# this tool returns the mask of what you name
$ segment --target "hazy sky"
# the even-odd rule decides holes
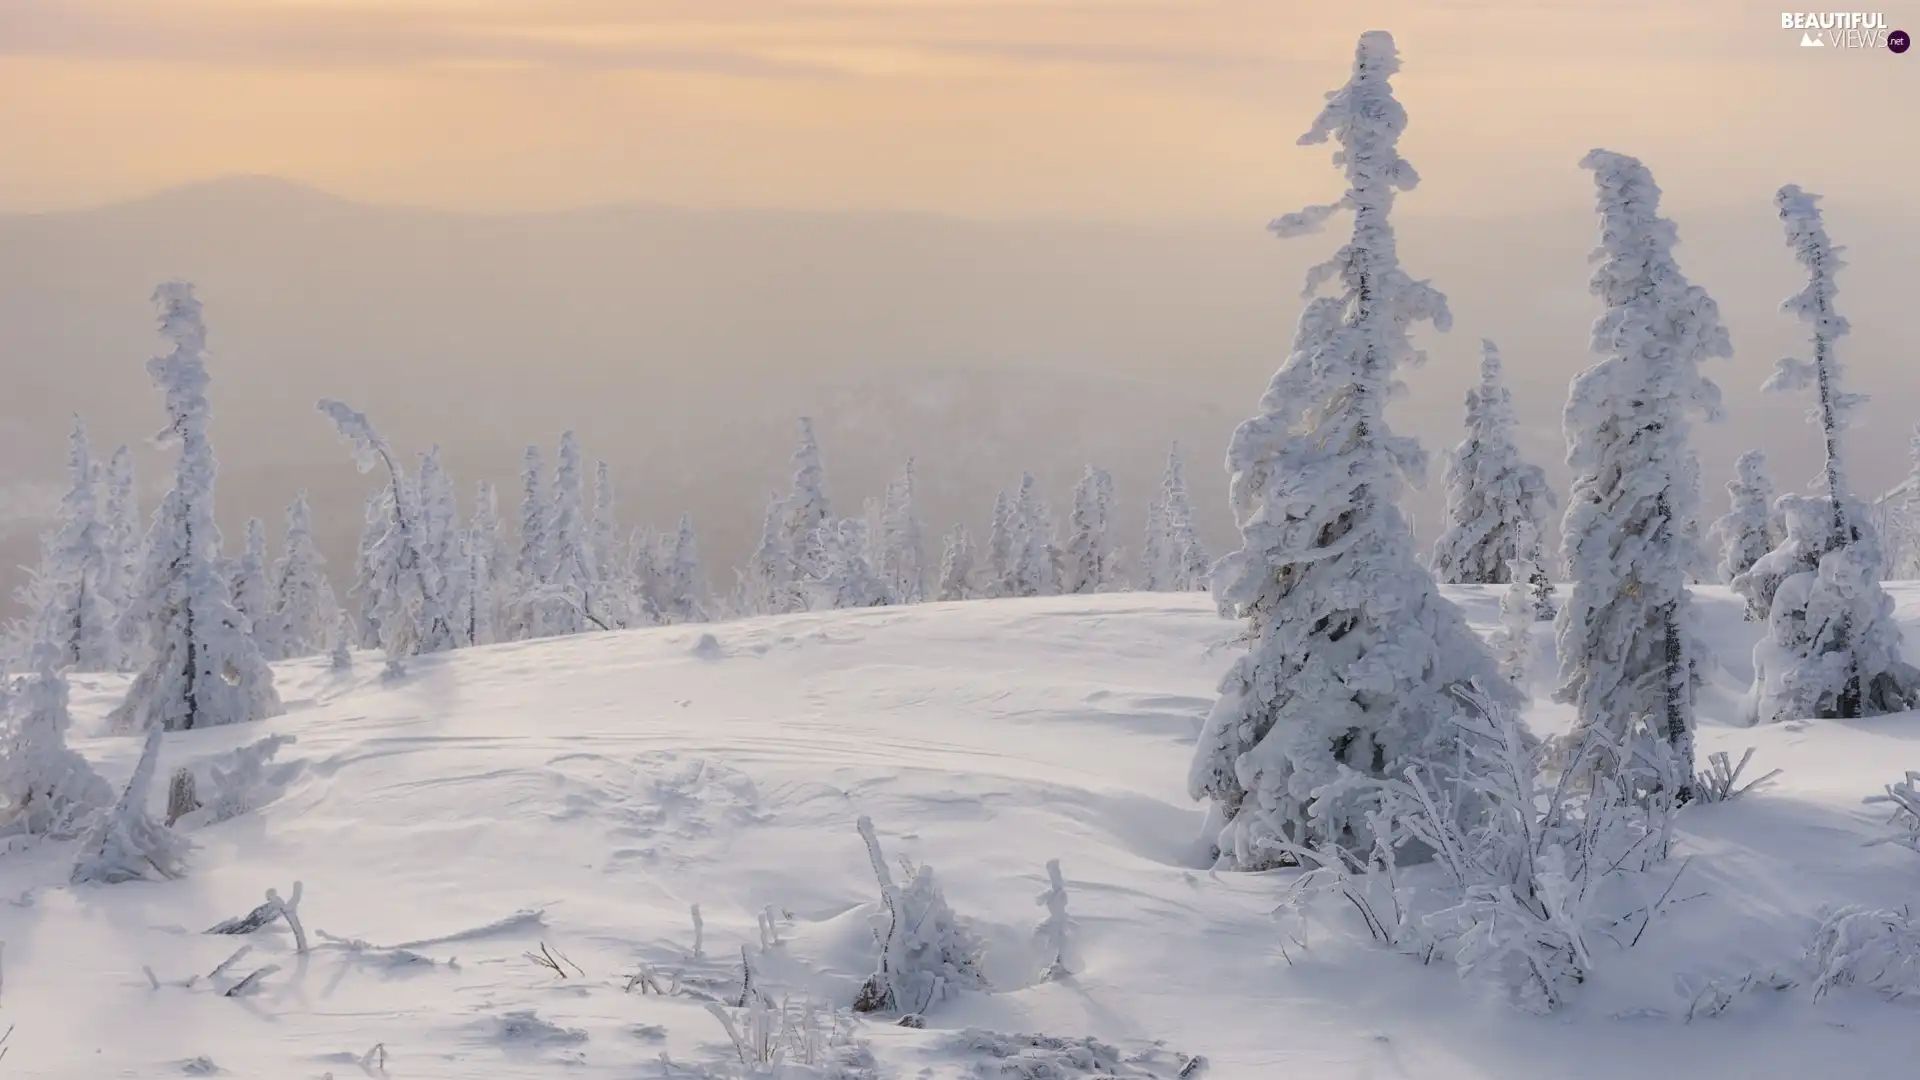
[[[977,216],[1066,215],[1137,221],[1225,217],[1258,220],[1329,195],[1326,154],[1293,148],[1324,90],[1341,83],[1357,32],[1382,26],[1396,33],[1407,67],[1396,83],[1414,118],[1404,149],[1429,180],[1410,213],[1584,206],[1591,192],[1575,161],[1594,144],[1638,154],[1655,167],[1675,209],[1721,202],[1792,179],[1842,200],[1901,200],[1917,156],[1887,118],[1920,87],[1920,53],[1801,48],[1773,2],[1601,0],[1310,2],[1296,0],[272,0],[0,0],[0,210],[44,210],[118,200],[182,182],[235,173],[275,174],[362,199],[464,209],[524,209],[643,199],[683,205],[925,209]]]

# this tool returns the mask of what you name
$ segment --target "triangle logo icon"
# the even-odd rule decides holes
[[[1809,32],[1803,32],[1802,47],[1824,47],[1824,43],[1821,39],[1814,36]]]

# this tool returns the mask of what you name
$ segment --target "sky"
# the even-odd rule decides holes
[[[1736,0],[1550,0],[1315,3],[1304,0],[167,0],[0,0],[0,211],[35,212],[107,203],[234,173],[279,176],[359,200],[476,211],[569,208],[636,200],[681,206],[915,210],[985,218],[1067,217],[1130,222],[1265,218],[1326,195],[1326,157],[1292,149],[1325,90],[1342,82],[1358,32],[1382,26],[1396,33],[1406,66],[1396,85],[1415,116],[1403,149],[1430,180],[1408,213],[1521,212],[1586,205],[1591,195],[1575,162],[1595,144],[1647,158],[1678,206],[1727,203],[1754,178],[1787,176],[1842,200],[1899,201],[1916,161],[1911,142],[1890,135],[1887,110],[1914,99],[1920,53],[1801,48],[1774,5]]]

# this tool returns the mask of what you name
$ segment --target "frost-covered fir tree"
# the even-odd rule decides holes
[[[1551,586],[1545,575],[1543,552],[1519,547],[1520,535],[1540,536],[1557,501],[1542,469],[1523,460],[1517,443],[1518,423],[1510,392],[1503,379],[1501,355],[1493,341],[1483,339],[1479,385],[1466,394],[1466,437],[1446,457],[1447,526],[1434,549],[1429,565],[1438,581],[1448,584],[1507,584],[1510,566],[1526,563],[1537,577],[1532,583],[1538,607],[1544,601],[1543,617],[1552,617]]]
[[[819,528],[806,547],[813,562],[803,568],[806,593],[811,609],[822,610],[884,606],[894,602],[886,583],[869,563],[865,521],[858,519],[844,519]]]
[[[80,834],[91,815],[113,803],[114,791],[66,741],[71,725],[68,682],[62,670],[63,660],[57,644],[42,642],[34,645],[30,659],[32,672],[9,709],[0,708],[0,715],[12,712],[0,758],[0,835],[27,835],[66,839]]]
[[[813,545],[838,530],[822,528],[831,523],[831,510],[824,486],[824,470],[820,451],[810,417],[801,417],[801,442],[793,456],[795,472],[786,505],[787,518],[784,529],[784,547],[791,561],[790,581],[796,584],[804,580],[808,569],[823,564]],[[794,610],[806,607],[807,596],[796,592],[787,605],[777,610]]]
[[[1062,552],[1060,592],[1070,594],[1108,591],[1119,585],[1118,560],[1111,542],[1110,531],[1114,494],[1112,478],[1106,470],[1089,465],[1074,489],[1068,536]]]
[[[1157,498],[1148,503],[1145,534],[1141,550],[1139,578],[1141,590],[1157,592],[1170,590],[1170,570],[1168,556],[1167,516],[1163,505]]]
[[[228,583],[219,574],[220,539],[214,513],[216,463],[208,436],[208,376],[204,362],[206,338],[200,303],[187,283],[169,282],[154,290],[162,336],[173,346],[168,354],[150,359],[146,368],[163,395],[170,424],[158,438],[179,448],[173,485],[155,515],[137,597],[127,616],[144,629],[147,661],[109,722],[122,731],[176,731],[245,722],[278,715],[282,710],[270,670],[231,602]]]
[[[503,640],[522,640],[540,635],[541,596],[551,572],[550,540],[547,534],[550,505],[546,490],[541,452],[538,446],[529,444],[524,453],[522,475],[522,496],[517,548],[509,584],[510,595],[504,605]]]
[[[501,534],[497,495],[492,482],[481,480],[477,484],[474,514],[467,528],[464,545],[466,558],[466,585],[457,630],[464,645],[482,645],[496,642],[501,592],[501,571],[508,557]]]
[[[264,524],[257,518],[250,518],[245,525],[245,540],[242,554],[234,564],[230,587],[234,607],[248,633],[254,637],[263,657],[270,660],[279,658],[273,644],[272,609],[268,559]]]
[[[964,525],[955,525],[945,536],[939,574],[938,590],[935,598],[939,601],[957,601],[975,598],[972,582],[974,566],[972,542]]]
[[[1809,417],[1823,431],[1826,494],[1818,500],[1798,500],[1801,521],[1789,515],[1789,543],[1760,563],[1792,560],[1791,565],[1773,565],[1769,575],[1750,572],[1735,579],[1736,590],[1757,598],[1756,580],[1777,574],[1780,580],[1768,610],[1769,636],[1756,646],[1752,714],[1760,722],[1810,717],[1851,718],[1905,711],[1920,704],[1920,672],[1902,659],[1902,634],[1891,616],[1892,602],[1880,584],[1885,562],[1869,517],[1848,488],[1841,439],[1853,411],[1867,399],[1844,391],[1836,343],[1850,332],[1849,320],[1835,312],[1836,272],[1846,264],[1826,231],[1816,195],[1787,184],[1775,197],[1788,244],[1809,276],[1809,284],[1781,305],[1811,327],[1813,360],[1783,359],[1767,390],[1816,389],[1816,406]],[[1815,505],[1824,511],[1824,536],[1814,530]]]
[[[792,590],[792,558],[785,545],[786,501],[778,495],[769,498],[763,521],[762,537],[744,568],[739,571],[734,607],[742,615],[772,614],[787,610],[783,605]]]
[[[1031,473],[1023,474],[1012,508],[1013,534],[1012,561],[1005,595],[1022,597],[1051,596],[1060,593],[1051,512],[1036,490]]]
[[[269,660],[313,656],[326,650],[340,614],[335,595],[323,572],[324,560],[313,540],[311,514],[305,491],[301,491],[289,505],[285,515],[286,538],[283,552],[272,568],[272,618],[268,635],[256,634]]]
[[[1164,588],[1171,591],[1205,591],[1209,586],[1211,559],[1198,538],[1193,510],[1186,485],[1183,461],[1177,443],[1170,451],[1160,493],[1159,503],[1165,535],[1162,544],[1162,556],[1165,560]]]
[[[619,525],[615,505],[615,492],[609,464],[605,461],[598,461],[595,468],[594,499],[589,535],[592,570],[597,580],[612,585],[621,581],[624,576],[620,563]]]
[[[1564,419],[1574,480],[1561,532],[1573,589],[1557,623],[1560,682],[1554,699],[1577,706],[1575,737],[1598,728],[1618,741],[1628,737],[1637,719],[1647,717],[1689,771],[1693,762],[1695,631],[1687,581],[1698,562],[1699,468],[1689,438],[1693,417],[1719,418],[1720,389],[1699,370],[1703,359],[1731,357],[1731,342],[1711,296],[1686,278],[1672,256],[1678,230],[1659,214],[1660,191],[1647,167],[1633,157],[1595,149],[1581,163],[1594,174],[1602,235],[1590,288],[1607,308],[1593,327],[1591,349],[1604,358],[1575,378]]]
[[[1767,473],[1764,452],[1755,449],[1744,452],[1736,461],[1735,478],[1726,485],[1730,500],[1730,511],[1712,524],[1711,533],[1721,542],[1722,554],[1717,567],[1718,580],[1728,584],[1745,573],[1764,555],[1778,546],[1785,537],[1776,527],[1774,485]],[[1757,598],[1747,606],[1748,621],[1764,621],[1773,598],[1770,591],[1763,599]]]
[[[466,563],[453,479],[442,463],[440,447],[434,446],[421,456],[416,482],[418,514],[421,524],[421,553],[435,591],[448,615],[455,646],[462,643],[458,614],[466,609]]]
[[[1223,614],[1245,619],[1248,650],[1229,671],[1197,744],[1189,776],[1190,794],[1210,803],[1208,828],[1222,868],[1256,870],[1294,862],[1293,846],[1372,849],[1364,778],[1400,778],[1414,765],[1441,784],[1457,775],[1453,721],[1463,708],[1458,692],[1476,680],[1501,702],[1519,700],[1480,640],[1415,557],[1413,535],[1397,503],[1408,480],[1424,475],[1425,455],[1412,439],[1394,434],[1384,416],[1399,364],[1421,360],[1406,336],[1411,323],[1451,324],[1444,296],[1400,268],[1390,216],[1396,189],[1412,188],[1418,177],[1396,148],[1407,119],[1388,82],[1399,65],[1391,35],[1376,30],[1360,37],[1350,81],[1332,94],[1302,144],[1336,139],[1348,189],[1340,201],[1281,217],[1271,226],[1282,238],[1309,232],[1342,208],[1354,211],[1353,235],[1331,261],[1308,272],[1308,295],[1332,281],[1341,291],[1307,302],[1291,350],[1252,417],[1235,430],[1228,453],[1231,498],[1243,543],[1213,571],[1213,592]]]
[[[1882,541],[1887,560],[1886,577],[1891,580],[1907,580],[1920,577],[1920,425],[1916,425],[1909,442],[1910,470],[1900,483],[1876,500],[1873,506],[1873,519]]]
[[[897,602],[904,604],[918,603],[926,600],[927,570],[924,532],[915,507],[916,470],[915,461],[909,457],[900,476],[888,485],[880,520],[881,556],[877,567]]]
[[[32,645],[42,641],[55,647],[61,668],[88,671],[116,669],[120,654],[113,576],[108,559],[109,526],[99,510],[100,471],[93,462],[83,422],[76,416],[69,436],[68,487],[56,512],[56,525],[43,537],[41,562],[20,598],[32,614]]]
[[[703,622],[708,619],[703,593],[693,521],[690,514],[683,512],[667,553],[664,566],[662,596],[659,606],[662,620],[673,623]]]
[[[551,635],[569,635],[608,625],[609,613],[594,572],[588,521],[584,511],[585,495],[581,453],[575,433],[569,429],[561,436],[546,531],[551,545],[549,596],[543,607],[542,631]]]
[[[1012,589],[1016,558],[1017,526],[1013,502],[1005,491],[997,493],[992,515],[979,596],[989,598],[1017,595]]]
[[[349,592],[357,601],[354,622],[354,645],[360,648],[376,649],[380,647],[379,628],[373,614],[386,604],[380,593],[382,585],[376,558],[381,540],[387,531],[387,524],[393,513],[390,486],[384,486],[369,494],[364,506],[362,527],[355,558],[355,581]]]
[[[129,448],[123,445],[114,451],[105,475],[105,504],[103,514],[105,529],[105,577],[100,585],[115,615],[114,646],[119,668],[125,670],[131,666],[137,652],[137,642],[132,636],[135,626],[121,617],[131,605],[142,567],[143,540],[133,462]]]
[[[373,605],[367,616],[388,659],[389,671],[398,673],[405,657],[448,650],[457,645],[453,612],[447,608],[440,575],[425,554],[426,530],[415,484],[410,482],[384,438],[373,428],[366,416],[335,400],[321,400],[317,408],[332,420],[353,451],[356,465],[363,474],[384,465],[387,479],[380,530],[362,559],[377,587],[362,600]]]

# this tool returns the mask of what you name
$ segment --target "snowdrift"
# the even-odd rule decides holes
[[[1797,965],[1825,903],[1894,907],[1920,896],[1920,856],[1865,842],[1886,834],[1882,813],[1861,801],[1920,763],[1920,717],[1732,728],[1756,632],[1724,589],[1698,590],[1718,673],[1702,704],[1701,752],[1757,747],[1753,768],[1785,774],[1739,800],[1683,812],[1672,900],[1636,943],[1611,954],[1564,1014],[1528,1017],[1473,982],[1372,946],[1358,920],[1332,911],[1285,933],[1272,913],[1293,872],[1216,876],[1200,866],[1201,811],[1185,793],[1186,762],[1236,631],[1202,595],[1126,594],[872,609],[515,643],[418,659],[396,680],[369,654],[341,673],[321,659],[275,665],[287,715],[251,725],[167,735],[163,770],[215,759],[269,735],[287,735],[258,808],[196,829],[189,876],[175,882],[70,888],[71,844],[27,845],[0,857],[1,1025],[16,1024],[3,1065],[9,1077],[170,1076],[464,1078],[690,1076],[740,1059],[704,1000],[740,997],[743,949],[757,986],[777,998],[844,1010],[874,966],[875,873],[854,822],[870,815],[887,854],[934,866],[948,902],[981,939],[988,992],[966,992],[932,1010],[919,1030],[861,1019],[844,1062],[854,1076],[1094,1075],[1376,1078],[1890,1075],[1911,1061],[1917,1005],[1858,990],[1746,990],[1717,1010],[1699,1009],[1703,993]],[[132,771],[136,741],[96,734],[125,681],[76,676],[77,747],[116,784]],[[1051,858],[1061,861],[1076,938],[1074,975],[1042,981],[1052,957],[1034,935]],[[283,921],[240,937],[202,933],[298,882],[309,951],[300,955]],[[1565,727],[1543,656],[1528,721],[1543,732]],[[1448,589],[1483,633],[1497,623],[1498,589]],[[1920,640],[1920,586],[1892,585],[1910,641]],[[1024,1050],[1002,1037],[1023,1033],[1098,1043]],[[250,953],[211,976],[243,944]]]

